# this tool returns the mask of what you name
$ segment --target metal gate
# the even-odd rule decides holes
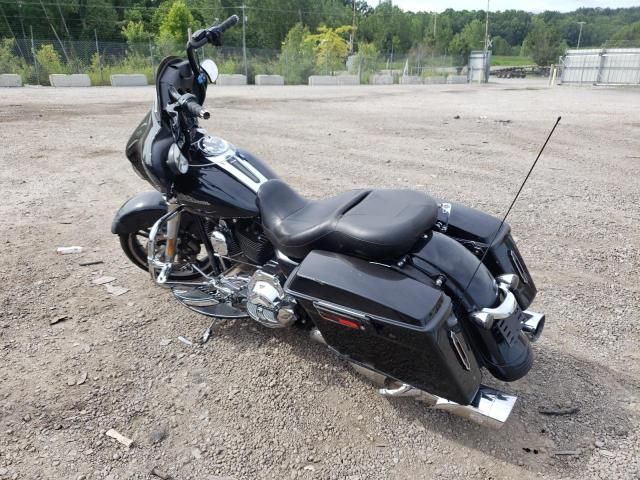
[[[621,85],[640,85],[640,49],[581,49],[579,50],[568,50],[561,60],[562,70],[560,84]]]

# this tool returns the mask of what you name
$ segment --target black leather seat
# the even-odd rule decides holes
[[[407,253],[421,235],[433,227],[436,221],[438,206],[434,199],[423,193],[407,190],[356,190],[345,192],[330,198],[314,201],[305,199],[280,179],[272,179],[262,185],[257,194],[265,234],[278,250],[291,258],[301,259],[314,249],[350,254],[371,260],[393,259]]]

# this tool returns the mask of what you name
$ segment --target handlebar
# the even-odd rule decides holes
[[[206,120],[210,118],[210,113],[199,104],[196,97],[192,94],[188,94],[181,95],[173,86],[169,88],[169,92],[174,101],[177,103],[179,108],[190,116],[194,117],[198,117]]]
[[[221,46],[222,42],[222,34],[227,30],[235,25],[239,22],[239,17],[236,15],[232,15],[221,23],[208,28],[196,31],[189,40],[187,44],[187,54],[190,65],[196,77],[200,74],[198,62],[193,52],[193,50],[200,48],[208,43],[211,43],[217,46]]]
[[[239,18],[238,16],[234,14],[228,18],[216,27],[213,27],[218,29],[222,32],[223,32],[230,28],[234,26],[239,22]]]

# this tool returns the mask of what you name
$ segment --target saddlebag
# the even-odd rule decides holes
[[[286,292],[296,298],[320,331],[328,346],[344,358],[374,370],[419,389],[462,404],[471,402],[479,388],[481,376],[476,360],[466,341],[460,325],[453,312],[450,298],[432,285],[418,281],[388,267],[339,254],[321,251],[312,251],[289,277],[285,286]]]
[[[449,203],[450,209],[440,208],[438,213],[437,230],[458,241],[479,258],[483,256],[487,248],[489,249],[483,263],[494,276],[509,274],[515,274],[520,278],[520,284],[512,291],[522,310],[526,310],[533,301],[537,293],[537,289],[512,236],[510,226],[505,223],[500,227],[500,220],[481,211],[456,203]]]

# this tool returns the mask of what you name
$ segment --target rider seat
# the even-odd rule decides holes
[[[420,237],[435,225],[438,208],[436,201],[425,193],[409,190],[379,190],[361,189],[344,192],[333,197],[316,201],[305,199],[280,179],[272,179],[262,184],[257,194],[265,234],[277,249],[293,259],[302,259],[313,250],[322,250],[353,255],[369,260],[383,260],[397,258],[407,253]]]

